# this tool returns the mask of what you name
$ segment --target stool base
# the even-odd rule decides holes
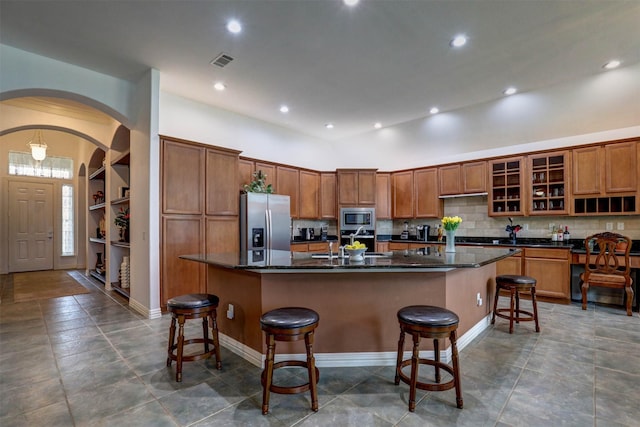
[[[492,317],[491,324],[495,324],[495,320],[496,316],[509,320],[509,334],[513,333],[513,325],[514,321],[518,324],[522,321],[535,321],[535,332],[540,332],[537,309],[537,304],[535,290],[535,286],[528,285],[508,284],[497,285],[494,301],[494,307]],[[520,308],[520,292],[530,292],[532,302],[533,312],[522,310]],[[504,290],[510,292],[510,308],[497,308],[499,298],[500,290]]]

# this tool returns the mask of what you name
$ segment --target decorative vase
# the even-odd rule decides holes
[[[453,253],[456,252],[455,245],[455,230],[445,230],[446,234],[446,241],[445,252]]]
[[[95,266],[95,269],[98,274],[102,275],[104,271],[104,264],[102,258],[102,253],[98,253],[96,254],[97,258]]]
[[[120,227],[119,232],[119,241],[122,242],[129,242],[129,229],[126,227]]]
[[[130,269],[129,258],[128,256],[124,256],[122,262],[120,266],[120,283],[121,287],[126,289],[130,287]]]

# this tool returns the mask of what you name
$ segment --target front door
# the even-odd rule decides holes
[[[53,184],[47,183],[9,181],[9,272],[17,272],[53,269],[53,205],[52,200]]]

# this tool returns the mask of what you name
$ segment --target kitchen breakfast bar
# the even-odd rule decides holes
[[[496,261],[521,252],[517,249],[469,247],[457,247],[456,253],[446,253],[442,244],[435,244],[412,250],[369,254],[361,262],[326,255],[272,250],[233,253],[182,255],[183,259],[207,264],[207,292],[219,296],[220,302],[217,316],[221,344],[257,366],[261,366],[266,350],[259,319],[262,314],[276,308],[294,306],[311,308],[320,314],[320,322],[315,334],[314,351],[318,366],[366,366],[395,364],[399,330],[396,314],[401,307],[420,304],[447,308],[459,315],[458,348],[462,348],[489,325],[490,303],[495,291]],[[278,343],[278,357],[303,359],[305,352],[303,342],[286,343]],[[423,351],[431,349],[431,340],[424,339],[421,345]]]

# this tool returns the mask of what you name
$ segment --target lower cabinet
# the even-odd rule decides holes
[[[396,242],[389,242],[388,245],[388,251],[401,250],[416,249],[426,247],[425,243],[411,242],[404,243]]]
[[[536,287],[536,295],[554,299],[560,302],[569,303],[571,295],[570,290],[571,272],[570,274],[570,251],[565,249],[524,248],[524,275],[535,278],[537,282]]]
[[[501,260],[496,263],[496,275],[522,275],[522,259],[520,254],[518,254]]]
[[[300,243],[292,243],[290,246],[292,252],[303,252],[324,253],[328,253],[328,242],[310,242],[312,243],[305,242]]]

